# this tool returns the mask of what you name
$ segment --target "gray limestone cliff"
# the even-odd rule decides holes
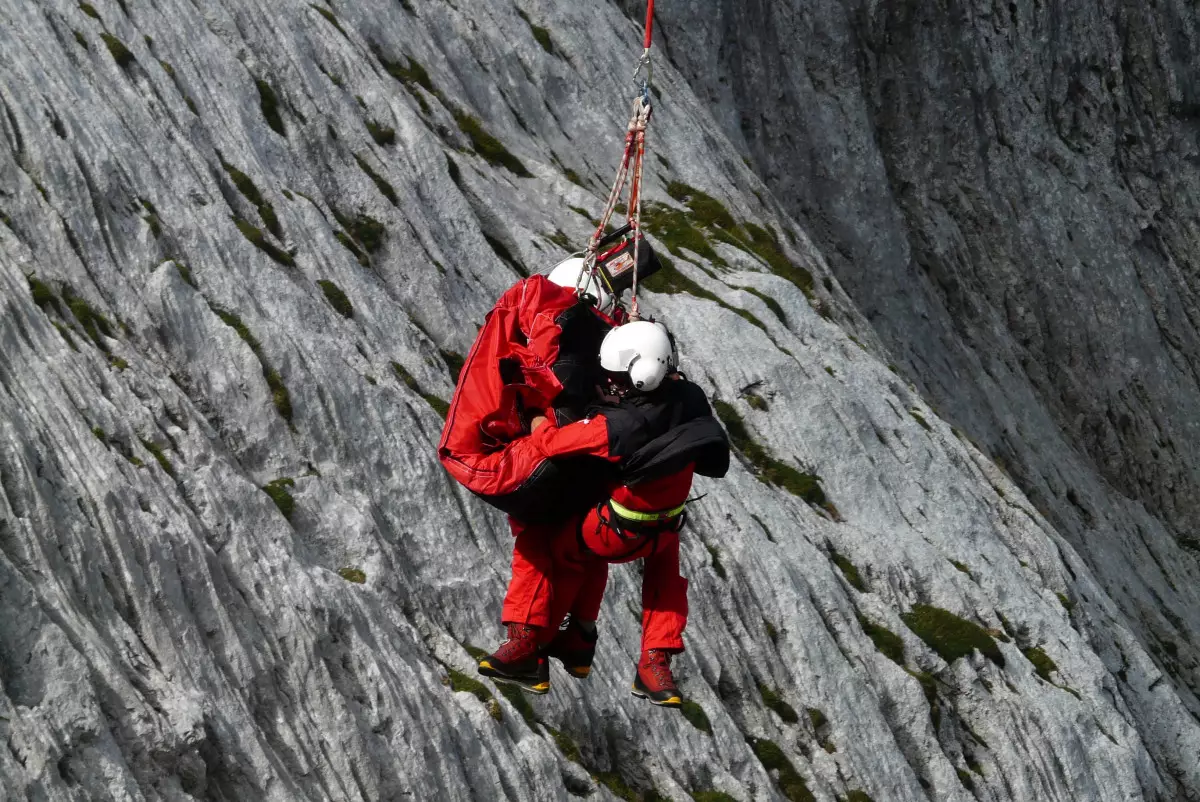
[[[739,453],[728,479],[702,482],[682,551],[691,607],[687,652],[674,663],[692,705],[681,716],[628,695],[639,636],[637,566],[613,569],[594,676],[582,683],[555,672],[550,696],[530,700],[474,679],[472,649],[495,645],[511,540],[504,518],[452,483],[433,454],[457,368],[491,302],[521,274],[549,267],[587,239],[616,165],[641,35],[634,4],[488,0],[368,0],[359,3],[0,0],[0,702],[0,800],[653,799],[696,800],[1200,800],[1197,557],[1196,200],[1197,12],[1183,3],[909,3],[661,0],[645,226],[672,266],[642,298],[680,337],[685,369],[713,398]]]

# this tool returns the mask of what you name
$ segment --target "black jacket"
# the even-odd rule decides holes
[[[617,402],[595,404],[589,410],[589,414],[602,414],[607,421],[610,455],[619,457],[618,478],[622,483],[630,485],[667,476],[694,462],[696,473],[719,479],[726,474],[730,461],[730,447],[726,433],[713,414],[703,390],[688,379],[668,379],[653,393],[632,395]]]

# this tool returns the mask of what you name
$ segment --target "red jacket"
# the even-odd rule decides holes
[[[590,386],[590,366],[597,364],[598,345],[611,323],[581,304],[575,292],[538,275],[518,282],[503,295],[489,313],[463,366],[437,450],[443,466],[458,482],[493,505],[524,521],[560,514],[547,497],[562,496],[562,491],[595,473],[584,465],[546,465],[549,458],[577,453],[568,436],[551,437],[553,427],[545,427],[532,437],[525,437],[529,416],[547,413],[564,394],[564,384]],[[589,430],[581,429],[575,435],[588,441]],[[565,339],[577,353],[563,353]],[[580,387],[565,388],[579,396]]]

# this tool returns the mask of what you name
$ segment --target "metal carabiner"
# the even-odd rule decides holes
[[[644,90],[648,93],[648,88],[652,76],[650,50],[647,48],[640,57],[633,74],[632,79],[635,84],[639,84],[639,78],[644,68],[646,73],[645,79],[640,82]]]

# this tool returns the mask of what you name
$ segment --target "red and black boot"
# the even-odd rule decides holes
[[[550,688],[548,659],[541,652],[538,641],[538,628],[525,624],[508,624],[508,639],[492,654],[482,659],[478,665],[478,672],[498,682],[512,684],[536,694],[546,694]]]
[[[565,670],[572,676],[578,679],[586,679],[590,674],[598,635],[594,626],[589,631],[580,625],[573,617],[569,617],[546,648],[545,655],[559,660]]]
[[[680,707],[682,703],[682,697],[675,683],[670,667],[670,654],[664,650],[651,649],[643,652],[637,667],[632,689],[633,695],[643,698],[658,706]]]

